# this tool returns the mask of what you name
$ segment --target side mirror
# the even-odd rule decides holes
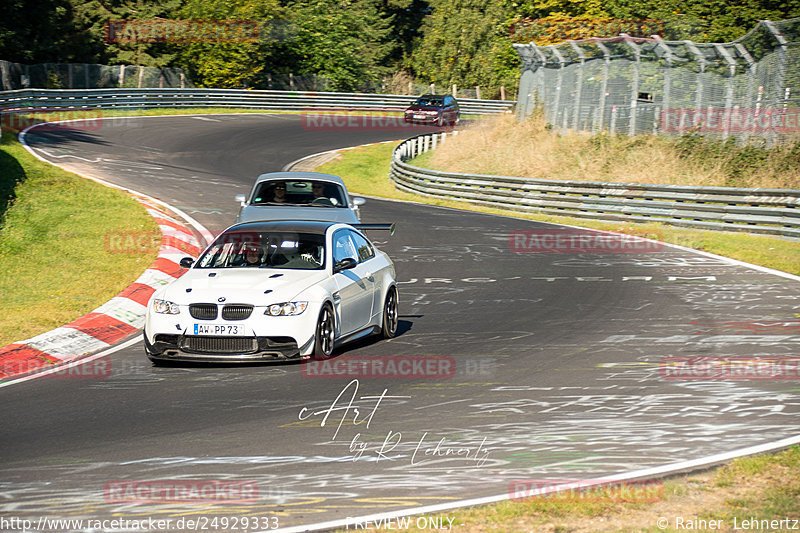
[[[334,264],[334,273],[337,273],[346,270],[354,268],[357,264],[356,260],[352,258],[346,258]]]
[[[365,199],[361,197],[353,197],[352,199],[352,203],[354,207],[362,206],[366,203],[366,199]]]
[[[191,268],[194,263],[194,259],[191,257],[185,257],[180,260],[179,265],[183,268],[187,268],[185,269]]]
[[[234,197],[235,201],[239,202],[241,206],[244,206],[246,201],[246,196],[243,194],[238,194]]]

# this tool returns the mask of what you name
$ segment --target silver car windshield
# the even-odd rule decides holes
[[[220,235],[208,250],[198,259],[196,268],[262,268],[315,270],[324,269],[325,247],[325,236],[321,234],[314,234],[283,232],[231,232]]]
[[[346,196],[342,187],[335,183],[311,180],[271,180],[259,183],[251,200],[250,205],[291,206],[303,206],[329,208],[347,208]]]

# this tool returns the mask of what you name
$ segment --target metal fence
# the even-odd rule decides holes
[[[659,222],[673,225],[715,230],[737,231],[795,237],[800,237],[800,190],[756,189],[615,183],[539,179],[436,171],[411,165],[407,161],[446,142],[446,133],[420,135],[404,141],[393,151],[390,175],[398,188],[410,192],[434,197],[455,199],[477,204],[524,212],[535,212],[574,217],[639,222]]]
[[[403,110],[415,100],[414,96],[359,93],[315,92],[227,89],[94,89],[84,90],[29,89],[0,92],[0,112],[11,113],[62,110],[107,109],[121,109],[223,107],[297,111],[346,110],[395,111]],[[510,111],[514,105],[514,101],[462,99],[459,102],[462,114],[490,115]]]
[[[797,137],[800,119],[800,18],[777,22],[763,21],[743,37],[731,43],[697,43],[689,41],[665,41],[655,36],[649,40],[625,35],[609,39],[594,38],[547,46],[514,45],[523,62],[519,88],[519,117],[525,117],[541,106],[548,122],[560,130],[606,131],[613,134],[670,133],[674,134],[697,133],[720,139],[732,137],[745,142],[762,141],[769,146]]]
[[[178,68],[165,68],[123,65],[108,65],[75,63],[48,63],[28,65],[0,60],[0,91],[31,88],[66,89],[115,88],[184,88],[193,86],[183,70]]]

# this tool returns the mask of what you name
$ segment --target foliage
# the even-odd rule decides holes
[[[558,44],[567,40],[576,40],[594,37],[615,37],[622,33],[639,37],[649,37],[654,34],[661,34],[665,25],[658,20],[626,20],[607,17],[589,17],[585,15],[577,17],[569,17],[562,15],[552,15],[539,19],[523,18],[512,23],[510,29],[513,42],[524,43],[534,42],[538,45]]]
[[[422,37],[415,43],[411,66],[417,76],[434,83],[448,86],[454,84],[466,87],[481,86],[496,90],[501,85],[515,86],[519,65],[519,60],[511,45],[507,30],[511,13],[506,6],[491,0],[431,0],[432,13],[424,19],[421,29]]]
[[[662,22],[664,26],[662,37],[666,39],[690,39],[701,42],[729,42],[742,36],[763,19],[778,20],[800,16],[800,0],[787,0],[780,2],[768,0],[609,0],[601,2],[597,0],[505,0],[511,3],[514,13],[520,18],[539,19],[555,15],[566,17],[577,17],[587,20],[609,17],[630,21],[641,20],[656,20]]]
[[[372,0],[315,0],[311,2],[294,0],[287,7],[290,30],[287,40],[276,43],[272,56],[275,67],[272,72],[303,74],[319,74],[330,79],[333,90],[355,90],[368,83],[378,80],[391,73],[385,62],[392,50],[392,45],[386,41],[391,32],[392,19],[381,10],[379,4]]]
[[[763,19],[778,20],[800,16],[800,0],[573,0],[5,0],[0,25],[0,59],[24,63],[79,62],[184,67],[198,86],[267,88],[269,75],[318,75],[332,79],[330,89],[357,90],[389,83],[394,73],[407,72],[419,82],[466,87],[481,86],[483,95],[494,98],[503,84],[513,93],[519,71],[519,59],[512,47],[512,40],[548,44],[563,40],[620,33],[650,34],[652,20],[663,38],[723,42],[741,37]],[[104,30],[110,20],[250,20],[259,23],[262,35],[256,41],[128,44],[105,41]]]
[[[26,63],[49,62],[90,61],[102,55],[102,47],[83,31],[83,27],[76,18],[76,0],[4,0],[0,17],[0,59],[9,61]]]
[[[186,68],[191,79],[199,86],[223,88],[237,88],[258,86],[266,66],[264,57],[268,55],[271,43],[274,39],[268,30],[281,18],[283,11],[277,0],[187,0],[179,13],[180,18],[191,20],[254,20],[261,24],[261,36],[257,41],[227,42],[222,43],[202,42],[173,45],[177,52],[177,65]]]

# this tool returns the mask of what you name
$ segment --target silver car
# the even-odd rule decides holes
[[[349,196],[344,183],[340,177],[328,174],[309,172],[294,172],[289,171],[262,174],[257,179],[249,196],[238,195],[234,198],[241,204],[235,223],[277,220],[311,220],[357,224],[360,220],[358,208],[367,201],[363,198]]]

